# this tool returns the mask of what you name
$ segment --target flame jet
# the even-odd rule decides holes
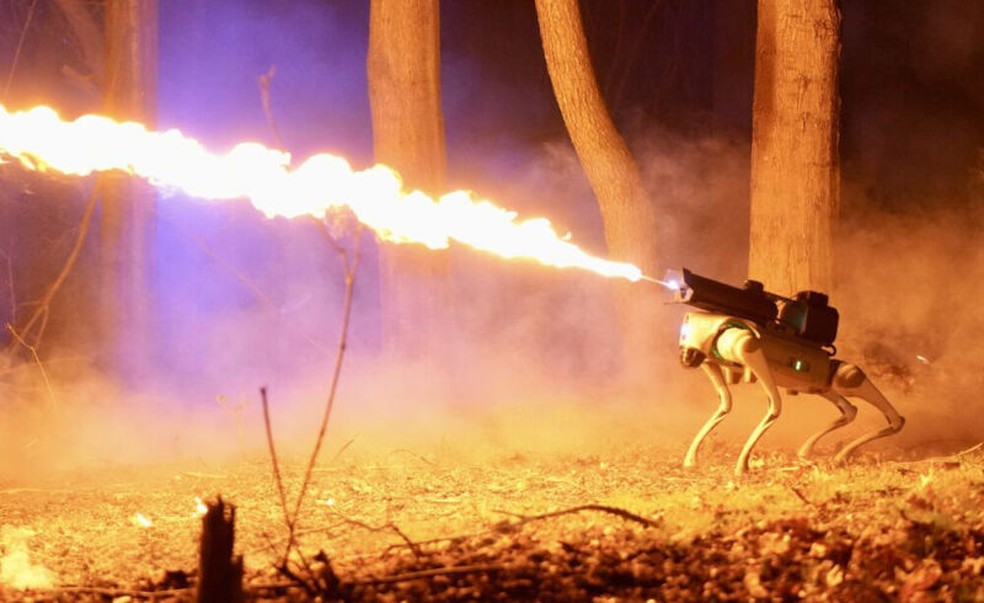
[[[97,172],[120,170],[146,179],[161,190],[180,191],[189,196],[210,200],[247,199],[268,218],[309,216],[321,219],[347,209],[385,242],[422,244],[432,249],[443,249],[453,241],[509,259],[525,259],[560,268],[580,268],[608,277],[621,278],[636,282],[644,277],[635,265],[594,257],[559,235],[545,217],[517,221],[517,214],[464,191],[455,191],[435,199],[419,191],[405,191],[398,173],[383,165],[355,171],[345,159],[325,153],[317,154],[292,168],[290,154],[250,142],[239,144],[226,154],[212,154],[200,143],[176,130],[155,132],[136,122],[118,122],[104,116],[85,115],[69,122],[45,105],[11,113],[0,103],[0,156],[13,157],[32,170],[52,170],[81,177]]]

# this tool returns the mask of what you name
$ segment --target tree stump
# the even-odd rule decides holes
[[[235,521],[235,506],[224,502],[219,496],[215,501],[207,503],[207,510],[203,518],[203,526],[200,542],[199,580],[196,599],[198,603],[238,603],[243,601],[242,579],[243,575],[243,560],[241,555],[233,556]]]

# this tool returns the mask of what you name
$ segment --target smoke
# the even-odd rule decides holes
[[[713,134],[684,134],[665,127],[640,125],[634,130],[643,134],[637,145],[644,177],[653,193],[653,200],[662,210],[663,220],[659,234],[669,251],[666,260],[666,269],[684,266],[729,282],[741,282],[747,273],[749,171],[750,151],[748,142],[737,137]]]
[[[984,423],[973,399],[984,382],[974,367],[981,365],[984,355],[975,339],[984,327],[984,310],[980,303],[984,273],[984,258],[978,242],[984,219],[979,204],[981,198],[979,189],[960,202],[949,199],[932,200],[919,209],[900,214],[874,210],[859,212],[844,222],[837,256],[851,259],[840,262],[838,294],[842,317],[842,352],[857,360],[896,401],[901,413],[909,418],[903,440],[917,444],[971,441],[984,431]]]
[[[45,358],[53,392],[47,393],[37,365],[29,360],[0,371],[5,402],[0,421],[0,475],[27,478],[53,472],[169,461],[205,465],[266,455],[259,387],[267,385],[274,435],[283,455],[307,454],[321,421],[339,334],[343,287],[341,264],[315,225],[264,218],[237,203],[205,205],[195,200],[168,197],[159,202],[153,306],[155,346],[141,372],[121,383],[91,369],[92,358]],[[681,458],[689,439],[716,406],[716,394],[702,373],[679,368],[674,349],[682,307],[662,306],[659,337],[667,342],[667,355],[653,366],[637,367],[651,377],[648,391],[625,390],[618,377],[633,361],[619,348],[610,281],[588,274],[496,259],[455,248],[452,255],[456,301],[454,312],[435,307],[432,318],[446,333],[430,362],[398,360],[381,355],[375,243],[367,242],[356,284],[353,324],[323,459],[410,453],[466,460],[520,453],[588,454],[656,443]],[[959,158],[969,143],[961,135],[959,152],[930,154],[900,137],[941,142],[952,125],[919,118],[893,87],[859,110],[860,91],[846,89],[844,218],[838,244],[838,285],[830,300],[842,313],[838,356],[861,364],[910,421],[901,436],[878,445],[881,450],[967,439],[983,431],[971,397],[981,387],[976,336],[984,325],[979,303],[984,257],[974,242],[983,215],[959,198],[981,201],[981,181],[948,169],[946,180],[919,166],[925,156]],[[218,148],[245,139],[271,140],[254,78],[277,66],[272,89],[273,112],[285,143],[299,158],[318,150],[338,151],[358,164],[370,161],[370,130],[364,66],[367,15],[364,3],[336,3],[198,2],[193,11],[162,9],[160,126],[178,127]],[[552,105],[548,81],[533,76],[539,45],[495,36],[469,41],[467,36],[491,29],[473,14],[471,26],[450,32],[444,69],[445,114],[449,140],[449,188],[469,188],[527,217],[546,216],[594,254],[605,254],[600,219],[593,197]],[[640,114],[623,125],[661,216],[657,236],[666,244],[665,268],[685,267],[720,280],[741,283],[747,268],[749,142],[746,134],[656,126]],[[836,412],[817,397],[793,398],[761,445],[792,448]],[[946,38],[947,24],[935,21],[929,39],[946,41],[946,53],[925,55],[918,72],[934,82],[967,67],[967,35]],[[759,388],[739,386],[733,415],[719,427],[718,440],[739,445],[765,411]],[[864,406],[850,436],[883,420]],[[892,124],[901,114],[919,126],[896,137]],[[516,82],[516,66],[488,58],[507,54],[522,67],[524,85]]]
[[[3,525],[0,529],[0,584],[6,585],[15,589],[41,589],[52,588],[55,583],[55,578],[52,572],[45,567],[31,563],[28,542],[37,534],[28,528],[17,528],[10,525]]]

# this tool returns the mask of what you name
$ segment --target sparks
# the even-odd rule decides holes
[[[144,178],[163,191],[176,190],[194,197],[210,200],[247,199],[268,218],[309,216],[322,219],[347,208],[382,240],[394,243],[417,243],[432,249],[445,249],[453,241],[509,259],[525,259],[560,268],[578,268],[609,277],[638,281],[644,276],[636,265],[594,257],[556,232],[545,217],[517,221],[517,214],[460,189],[435,199],[419,191],[405,191],[398,173],[381,164],[355,171],[345,159],[325,153],[317,154],[292,168],[290,155],[252,142],[239,144],[226,154],[211,154],[202,144],[176,130],[154,132],[135,122],[118,122],[104,116],[86,115],[72,121],[64,120],[46,105],[12,113],[0,104],[0,155],[12,157],[31,170],[51,170],[78,176],[117,169]]]

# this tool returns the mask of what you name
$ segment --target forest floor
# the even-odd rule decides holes
[[[709,445],[699,470],[682,470],[678,450],[669,451],[653,445],[597,455],[510,454],[476,463],[398,448],[376,457],[341,452],[325,467],[316,469],[297,528],[299,552],[291,557],[292,576],[279,570],[287,542],[284,515],[269,459],[105,468],[55,477],[30,485],[0,482],[0,601],[76,601],[193,600],[197,576],[201,502],[218,494],[236,506],[236,551],[245,558],[245,598],[264,600],[428,601],[491,600],[590,601],[680,600],[984,601],[984,451],[979,447],[923,459],[889,460],[864,455],[847,468],[799,462],[785,453],[759,451],[749,475],[737,481],[731,473],[736,452],[731,446]],[[303,475],[303,461],[283,463],[283,481],[291,509]]]

